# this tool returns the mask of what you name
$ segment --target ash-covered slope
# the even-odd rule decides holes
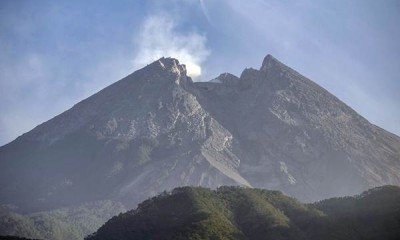
[[[185,67],[175,59],[163,58],[132,74],[79,103],[69,110],[46,122],[8,144],[0,148],[0,203],[16,205],[25,211],[45,210],[99,200],[110,199],[125,202],[131,207],[139,202],[162,191],[185,185],[199,185],[213,188],[223,185],[238,185],[277,189],[306,201],[358,193],[370,187],[387,184],[400,185],[400,138],[374,126],[328,92],[270,56],[266,56],[260,70],[246,69],[239,78],[229,74],[223,74],[213,81],[205,83],[194,83],[186,74]]]
[[[233,152],[242,160],[238,171],[255,187],[281,190],[304,201],[311,201],[330,197],[355,194],[372,187],[388,184],[400,185],[400,138],[370,123],[341,101],[321,87],[268,55],[264,59],[260,70],[245,69],[239,78],[230,74],[223,74],[210,82],[196,83],[198,100],[233,136]]]
[[[174,59],[162,58],[79,103],[69,110],[30,131],[0,149],[0,203],[12,204],[27,210],[41,210],[102,199],[116,199],[123,202],[136,203],[161,191],[184,185],[199,185],[211,187],[234,184],[249,186],[248,182],[238,174],[237,169],[240,160],[230,151],[232,135],[211,116],[188,90],[193,87],[193,82],[186,74],[185,68]]]

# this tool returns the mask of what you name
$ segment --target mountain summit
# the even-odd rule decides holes
[[[335,196],[352,195],[372,187],[388,184],[400,185],[400,138],[370,123],[345,104],[324,89],[267,54],[260,69],[245,69],[239,78],[227,72],[208,82],[194,82],[186,74],[186,67],[173,58],[162,58],[137,71],[84,100],[65,112],[42,124],[8,144],[0,148],[0,203],[14,205],[25,211],[38,211],[108,199],[120,201],[131,207],[143,200],[160,192],[179,186],[193,185],[215,188],[222,185],[236,185],[280,190],[304,201],[312,201]]]

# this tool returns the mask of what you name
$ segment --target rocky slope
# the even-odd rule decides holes
[[[235,187],[222,187],[215,191],[209,189],[189,187],[175,189],[170,194],[164,194],[141,203],[137,209],[129,211],[111,219],[95,233],[85,239],[92,240],[131,240],[154,240],[161,239],[166,240],[213,239],[217,240],[276,239],[286,240],[295,239],[339,239],[398,239],[400,235],[400,187],[386,186],[380,188],[376,188],[354,197],[328,199],[318,203],[306,205],[279,192],[256,189],[247,189]]]
[[[306,201],[311,201],[336,196],[351,195],[369,188],[386,184],[400,184],[400,138],[370,123],[341,101],[321,87],[268,55],[264,60],[260,70],[245,69],[239,78],[229,74],[222,74],[213,81],[205,83],[197,83],[196,95],[201,103],[232,135],[234,152],[241,161],[239,172],[252,186],[270,189],[278,189]]]
[[[184,185],[199,185],[214,187],[226,184],[250,185],[237,171],[239,159],[231,152],[232,135],[207,112],[187,89],[194,87],[191,79],[187,77],[185,68],[174,59],[161,59],[110,86],[76,105],[71,109],[27,133],[0,149],[0,180],[1,202],[14,205],[30,211],[75,204],[102,199],[116,199],[136,203],[161,191]]]
[[[72,108],[0,148],[0,203],[14,205],[27,212],[51,209],[107,199],[122,201],[130,207],[145,199],[158,193],[178,186],[193,185],[213,188],[223,185],[237,185],[281,190],[304,201],[312,201],[334,196],[340,196],[358,193],[371,187],[387,184],[400,185],[400,138],[370,123],[324,89],[268,55],[259,70],[247,69],[238,77],[225,73],[210,82],[194,83],[186,74],[185,66],[170,58],[163,58],[130,75],[77,104]]]

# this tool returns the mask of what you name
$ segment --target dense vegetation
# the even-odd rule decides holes
[[[112,239],[125,240],[131,239],[140,240],[150,239],[154,240],[205,239],[225,240],[232,239],[276,239],[328,239],[400,239],[400,187],[387,186],[373,189],[355,197],[335,198],[312,204],[303,204],[293,198],[287,197],[280,192],[236,187],[222,187],[215,191],[204,188],[192,187],[178,188],[169,193],[165,193],[141,203],[138,208],[112,218],[94,234],[85,239],[90,240]]]
[[[33,239],[29,239],[21,237],[11,236],[0,236],[0,240],[35,240]]]
[[[125,211],[124,207],[120,204],[109,201],[99,201],[89,204],[85,204],[81,206],[72,208],[66,208],[26,215],[17,213],[4,207],[0,209],[0,235],[7,236],[16,236],[39,239],[52,239],[56,240],[63,239],[67,239],[71,240],[83,238],[97,229],[106,221],[113,216],[121,212]],[[4,237],[0,237],[0,239],[9,239]]]

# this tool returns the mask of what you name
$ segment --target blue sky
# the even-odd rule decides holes
[[[198,0],[102,1],[96,0],[74,1],[29,1],[1,0],[0,5],[0,145],[5,144],[25,132],[71,107],[76,103],[161,56],[171,56],[188,65],[189,73],[198,81],[206,81],[224,72],[230,72],[238,76],[245,67],[259,68],[264,56],[269,53],[319,84],[338,97],[371,122],[400,136],[400,60],[400,27],[400,1],[348,0],[301,1],[281,0]]]

